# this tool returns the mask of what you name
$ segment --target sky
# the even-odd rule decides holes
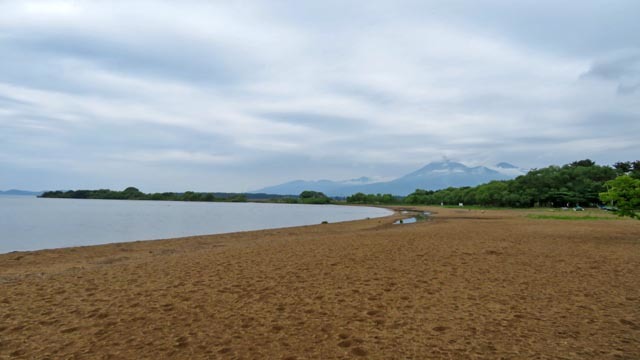
[[[640,159],[640,0],[546,1],[542,0],[358,1],[6,1],[0,0],[0,189],[15,188],[37,190],[139,187],[143,191],[249,191],[295,179],[347,179],[365,176],[388,180],[445,158],[471,165],[491,165],[504,161],[529,169],[589,158],[601,164]]]

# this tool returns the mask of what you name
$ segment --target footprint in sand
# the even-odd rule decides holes
[[[353,355],[360,356],[367,356],[368,354],[368,352],[364,349],[360,347],[354,347],[351,352]]]
[[[440,333],[444,332],[449,329],[448,327],[444,326],[437,326],[432,329],[433,330],[437,332],[442,332]]]

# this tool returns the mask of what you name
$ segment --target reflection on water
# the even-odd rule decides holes
[[[420,221],[424,221],[428,220],[430,215],[432,215],[431,212],[426,211],[421,213],[420,213],[413,217],[409,218],[401,219],[394,222],[395,225],[404,224],[408,224],[415,223]],[[407,214],[410,212],[406,211],[402,211],[401,213],[403,214]]]
[[[394,224],[408,224],[417,222],[417,219],[414,217],[411,218],[401,219],[394,222]]]

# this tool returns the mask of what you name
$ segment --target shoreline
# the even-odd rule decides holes
[[[3,254],[0,259],[0,358],[170,358],[303,358],[326,359],[351,358],[563,358],[584,359],[632,358],[640,354],[640,222],[634,220],[569,222],[526,218],[526,213],[506,210],[489,211],[412,207],[437,213],[434,221],[392,226],[394,220],[408,216],[399,213],[383,218],[236,233]]]
[[[406,218],[406,214],[398,214],[399,210],[395,210],[389,207],[370,205],[362,205],[366,207],[380,208],[392,211],[389,215],[372,218],[338,221],[325,224],[317,224],[299,225],[274,228],[270,228],[251,230],[245,230],[217,233],[201,234],[173,237],[138,240],[105,243],[103,244],[94,244],[73,246],[53,248],[47,248],[32,250],[16,250],[2,253],[0,251],[0,257],[12,254],[21,254],[48,251],[56,251],[61,250],[76,249],[76,250],[88,247],[110,246],[115,245],[122,245],[160,241],[177,241],[185,239],[220,236],[221,235],[228,235],[243,234],[255,232],[257,233],[272,230],[282,230],[302,228],[313,226],[322,226],[330,224],[334,224],[354,222],[359,222],[369,220],[385,219],[402,215]],[[338,205],[341,206],[359,206],[357,205]]]
[[[0,254],[57,249],[95,245],[222,234],[320,224],[325,221],[336,222],[391,216],[394,212],[386,208],[371,206],[336,205],[320,207],[303,204],[249,203],[166,202],[147,206],[148,200],[116,200],[102,203],[101,200],[71,199],[54,199],[55,204],[41,204],[33,199],[23,201],[19,199],[13,204],[18,210],[11,210],[12,203],[1,204],[0,214],[6,214],[0,225],[7,226],[0,249]],[[34,220],[26,220],[30,211],[40,214]]]
[[[331,225],[346,225],[350,227],[368,227],[374,224],[381,226],[392,226],[397,219],[408,218],[408,214],[401,214],[399,209],[386,206],[354,205],[343,205],[347,206],[360,206],[381,208],[391,211],[389,215],[380,217],[341,221],[325,224],[314,224],[254,230],[237,231],[231,232],[142,240],[129,241],[66,247],[19,251],[13,251],[5,253],[0,253],[0,283],[7,280],[4,275],[3,261],[10,260],[21,261],[20,265],[25,265],[24,259],[31,256],[48,258],[48,260],[58,260],[88,256],[97,263],[109,263],[112,254],[124,252],[130,255],[134,253],[144,253],[158,247],[163,255],[174,252],[164,248],[186,248],[192,246],[208,247],[203,242],[212,242],[211,247],[235,245],[228,242],[240,242],[236,245],[241,245],[248,242],[248,238],[258,238],[268,241],[275,235],[285,233],[289,235],[293,234],[297,231],[303,231],[311,229],[319,231]],[[183,241],[188,243],[180,246]],[[101,261],[102,256],[105,260]]]

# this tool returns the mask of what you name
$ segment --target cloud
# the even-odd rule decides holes
[[[595,61],[587,72],[582,77],[589,78],[600,79],[617,83],[617,93],[623,95],[630,95],[637,91],[640,87],[640,48],[632,50],[626,50],[617,52]]]
[[[175,162],[182,163],[191,163],[207,165],[211,165],[226,164],[242,160],[231,156],[227,156],[218,154],[214,154],[199,152],[190,152],[176,149],[174,150],[144,151],[109,155],[113,160],[149,163],[171,163]]]
[[[523,167],[537,167],[589,157],[605,163],[633,158],[633,137],[637,133],[640,44],[634,13],[638,3],[621,1],[601,9],[595,5],[524,1],[515,6],[499,1],[454,1],[445,3],[432,1],[283,3],[257,1],[238,3],[188,1],[183,3],[139,1],[108,3],[84,1],[7,1],[0,5],[0,171],[27,174],[40,168],[41,175],[0,179],[0,188],[32,183],[38,189],[47,189],[46,179],[57,165],[70,169],[67,178],[81,179],[85,187],[150,184],[153,190],[179,190],[183,188],[241,191],[295,178],[355,178],[363,175],[393,177],[445,156],[470,163],[509,161]],[[57,184],[64,184],[64,171],[55,170]]]

